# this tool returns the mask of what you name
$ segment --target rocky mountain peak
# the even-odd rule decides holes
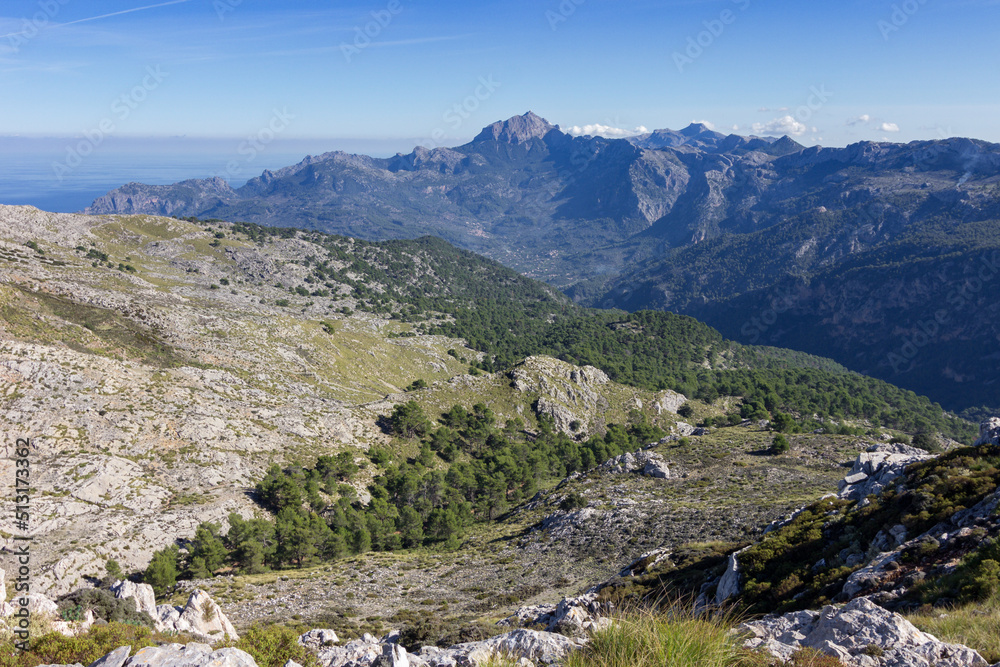
[[[707,125],[703,123],[693,122],[678,132],[681,134],[688,137],[693,137],[706,132],[712,132],[713,130]]]
[[[516,116],[504,121],[498,121],[484,128],[473,142],[494,141],[515,144],[524,143],[534,138],[541,138],[557,127],[529,110],[524,115]]]

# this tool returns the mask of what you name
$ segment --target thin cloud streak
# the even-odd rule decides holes
[[[170,0],[166,2],[105,14],[52,25],[49,29],[59,28],[76,24],[98,20],[126,14],[167,6],[190,2],[193,0]],[[13,36],[27,34],[23,31],[19,31],[4,35],[0,35],[0,39]]]

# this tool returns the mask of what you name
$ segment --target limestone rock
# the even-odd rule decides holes
[[[721,578],[717,587],[715,601],[715,605],[721,605],[727,600],[739,594],[740,590],[738,554],[745,550],[745,548],[729,555],[727,563],[726,569]]]
[[[256,663],[250,655],[239,649],[233,648],[225,648],[213,651],[210,646],[198,643],[190,643],[186,645],[174,644],[145,648],[138,651],[135,656],[127,660],[124,667],[257,667]]]
[[[131,646],[122,646],[103,657],[93,662],[89,667],[122,667],[129,657],[131,650]]]
[[[382,655],[377,658],[373,663],[373,667],[410,667],[410,661],[407,651],[403,647],[396,643],[389,643],[384,645]]]
[[[597,592],[571,598],[565,598],[556,605],[540,605],[519,608],[513,615],[497,623],[502,626],[510,626],[515,624],[541,626],[548,632],[557,632],[571,636],[585,637],[588,632],[603,628],[610,624],[612,620],[601,614],[607,614],[611,608],[597,602]]]
[[[45,615],[55,618],[59,617],[58,605],[53,601],[44,595],[32,593],[27,596],[28,602],[28,609],[32,614]]]
[[[366,632],[361,638],[347,642],[342,646],[320,648],[317,655],[320,663],[326,667],[347,667],[370,666],[383,656],[385,643]]]
[[[319,649],[337,644],[339,639],[335,631],[330,629],[314,629],[302,634],[299,638],[299,643],[308,648]]]
[[[906,467],[913,463],[934,457],[923,450],[898,443],[882,443],[869,448],[866,452],[859,454],[849,474],[839,482],[838,496],[845,499],[862,501],[872,494],[878,494],[894,480],[903,474]]]
[[[1000,418],[993,417],[988,419],[980,424],[980,433],[978,439],[975,441],[974,446],[989,444],[996,446],[1000,446]]]
[[[3,568],[0,568],[0,603],[6,602],[5,570]]]
[[[161,632],[188,632],[211,641],[221,640],[226,636],[235,639],[239,638],[234,627],[219,607],[206,592],[196,588],[191,594],[184,608],[161,605],[157,607],[154,619],[157,630]]]
[[[668,390],[654,398],[653,406],[659,415],[665,412],[673,414],[677,414],[678,409],[688,400],[686,396],[671,390]]]
[[[678,436],[684,437],[692,435],[696,431],[695,427],[685,422],[678,421],[674,424],[673,429]]]
[[[604,462],[599,467],[602,471],[615,474],[628,473],[638,473],[643,475],[661,479],[670,479],[670,471],[668,465],[659,454],[645,450],[640,450],[635,452],[623,454]]]
[[[740,629],[753,635],[743,644],[748,648],[762,649],[782,660],[788,661],[794,652],[803,647],[810,647],[836,657],[844,664],[861,667],[973,667],[987,667],[988,663],[975,651],[965,646],[942,643],[931,635],[921,632],[904,618],[878,606],[867,598],[857,598],[841,608],[829,606],[820,611],[801,611],[742,624]],[[884,652],[877,661],[864,653],[872,644]]]
[[[149,584],[137,584],[127,580],[125,581],[118,581],[113,584],[110,589],[116,598],[125,599],[131,599],[135,602],[137,611],[145,613],[155,620],[157,617],[157,609],[154,592],[152,588]]]
[[[657,564],[668,559],[672,552],[668,549],[664,548],[660,548],[643,554],[634,560],[619,573],[620,577],[635,576],[645,573],[651,569]]]
[[[536,414],[552,416],[556,430],[569,434],[590,432],[589,415],[601,414],[608,406],[608,402],[599,389],[611,382],[607,374],[599,369],[589,366],[578,367],[549,357],[534,356],[526,359],[515,367],[510,373],[514,388],[522,392],[537,392],[539,396],[536,406]],[[573,430],[574,422],[580,422],[580,429]]]
[[[508,633],[482,641],[456,645],[430,655],[421,654],[432,667],[451,665],[479,667],[487,664],[497,655],[506,655],[518,660],[525,659],[535,664],[549,665],[561,662],[567,655],[583,646],[583,641],[552,633],[525,629],[519,629]]]
[[[84,617],[78,621],[73,621],[55,620],[51,622],[51,626],[54,631],[69,637],[73,637],[85,633],[95,622],[95,616],[92,610],[88,609],[84,612]]]

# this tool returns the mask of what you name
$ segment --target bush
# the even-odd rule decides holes
[[[786,437],[780,433],[774,436],[769,452],[777,455],[787,453],[790,449],[790,444]]]
[[[269,626],[254,626],[247,630],[237,642],[231,642],[226,644],[244,651],[252,656],[259,667],[282,667],[291,659],[303,667],[318,667],[318,662],[315,655],[298,643],[299,632],[290,627],[275,625]]]
[[[132,646],[132,655],[142,648],[154,645],[150,628],[121,623],[92,626],[87,633],[76,637],[67,637],[53,631],[32,640],[29,651],[22,654],[16,652],[11,641],[0,645],[0,667],[33,667],[44,664],[89,664],[122,646]]]
[[[936,438],[928,433],[923,432],[915,435],[914,434],[911,445],[915,447],[930,452],[940,452],[941,448]]]
[[[578,492],[572,492],[561,501],[559,505],[559,509],[565,511],[570,511],[587,506],[587,502]]]
[[[60,614],[63,619],[72,621],[81,620],[88,609],[94,612],[95,617],[108,622],[121,623],[137,626],[144,626],[151,627],[152,621],[149,616],[136,610],[134,602],[129,599],[118,599],[109,591],[101,589],[81,589],[61,597],[57,600]]]

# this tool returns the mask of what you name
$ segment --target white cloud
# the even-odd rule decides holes
[[[754,123],[751,127],[753,133],[757,134],[779,136],[788,135],[795,136],[799,136],[803,134],[808,130],[807,126],[800,122],[790,115],[782,116],[766,123]]]
[[[618,138],[634,136],[650,132],[645,126],[639,126],[632,130],[599,124],[589,124],[582,126],[573,126],[565,130],[566,133],[575,136],[599,136],[609,138]]]
[[[866,124],[871,121],[871,116],[867,114],[863,114],[855,118],[850,119],[845,123],[849,126],[852,126],[860,124]]]
[[[884,122],[877,128],[884,132],[899,132],[900,130],[899,126],[895,123],[888,122]]]
[[[712,122],[705,120],[692,120],[692,124],[700,124],[706,126],[709,130],[713,131],[717,128],[715,126]]]

